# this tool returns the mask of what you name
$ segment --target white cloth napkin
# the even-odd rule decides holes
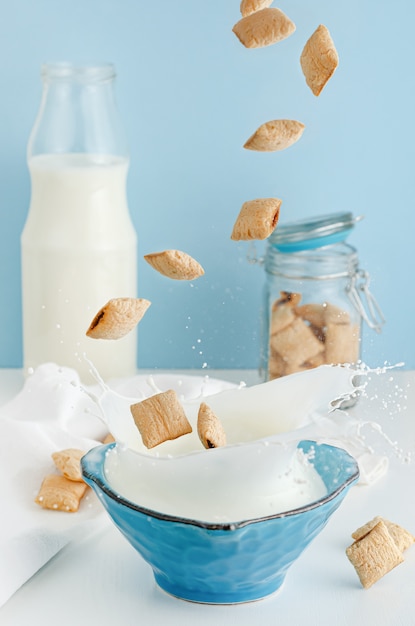
[[[1,522],[0,545],[0,606],[6,602],[14,592],[67,544],[79,536],[83,537],[109,522],[94,494],[89,489],[81,504],[79,511],[75,513],[44,510],[33,501],[44,477],[56,471],[51,456],[54,451],[72,447],[87,451],[101,441],[109,430],[91,393],[100,396],[100,386],[83,389],[76,371],[53,364],[44,364],[28,377],[22,391],[10,402],[0,408],[0,510]],[[152,376],[138,376],[118,382],[117,393],[140,400],[156,392],[174,388],[182,401],[197,403],[198,398],[209,396],[221,405],[231,399],[231,409],[235,402],[235,394],[226,392],[237,385],[205,377],[156,374]],[[358,459],[364,483],[370,484],[386,471],[385,459],[374,456],[358,437],[357,422],[339,410],[327,416],[321,415],[296,431],[298,438],[308,437],[342,446]],[[246,398],[251,397],[264,405],[270,415],[282,415],[281,407],[293,398],[293,387],[308,407],[310,394],[319,387],[320,373],[315,371],[280,383],[274,381],[240,396],[245,406]],[[321,372],[323,378],[334,373],[327,369]],[[303,406],[302,414],[308,413]],[[272,412],[269,404],[272,399]]]
[[[79,533],[83,535],[97,527],[105,518],[97,501],[91,492],[87,493],[78,512],[70,513],[44,510],[33,501],[44,477],[56,471],[51,456],[55,451],[71,447],[87,451],[98,443],[107,431],[106,426],[93,413],[94,408],[91,399],[82,392],[77,374],[71,370],[48,364],[42,366],[27,380],[23,390],[11,402],[0,408],[0,509],[1,523],[0,546],[0,607],[29,578]]]

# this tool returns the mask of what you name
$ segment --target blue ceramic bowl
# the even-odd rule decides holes
[[[289,567],[323,528],[334,511],[338,508],[352,484],[359,479],[357,462],[343,449],[310,441],[301,441],[299,445],[305,453],[314,448],[312,463],[327,487],[327,496],[308,505],[283,513],[231,523],[209,523],[173,516],[150,510],[127,500],[115,492],[108,483],[105,474],[106,452],[116,444],[95,447],[84,456],[81,462],[84,480],[93,488],[114,523],[131,544],[152,567],[157,584],[167,592],[177,597],[196,602],[222,604],[239,603],[261,599],[275,592],[282,584]]]

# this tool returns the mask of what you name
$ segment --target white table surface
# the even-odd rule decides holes
[[[393,370],[369,381],[366,395],[351,412],[365,420],[375,420],[382,425],[384,431],[407,452],[412,452],[412,462],[404,464],[392,453],[390,446],[379,437],[374,438],[375,448],[391,455],[389,472],[372,486],[353,486],[344,502],[325,528],[289,570],[283,587],[278,593],[264,600],[248,604],[231,606],[214,606],[194,604],[173,598],[157,588],[150,568],[109,521],[105,521],[93,535],[66,547],[23,586],[0,610],[0,626],[56,625],[127,626],[141,624],[160,625],[268,625],[347,626],[364,624],[370,626],[415,626],[415,545],[405,553],[405,561],[368,590],[363,589],[353,568],[345,555],[345,548],[352,542],[350,534],[359,526],[379,514],[402,525],[415,534],[415,372]],[[13,396],[22,387],[23,377],[19,370],[0,370],[0,405]],[[238,382],[256,383],[258,379],[254,371],[203,371],[210,376]],[[0,511],[7,512],[7,504],[0,501]]]

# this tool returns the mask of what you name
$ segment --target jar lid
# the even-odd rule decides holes
[[[348,237],[356,222],[361,220],[363,216],[355,217],[349,212],[331,214],[324,216],[319,216],[289,223],[284,225],[279,225],[270,237],[269,241],[272,246],[283,252],[293,252],[326,246],[344,241]]]

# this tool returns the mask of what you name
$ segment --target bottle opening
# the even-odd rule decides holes
[[[80,82],[99,82],[113,79],[116,75],[115,66],[111,63],[94,63],[76,64],[69,62],[48,62],[41,65],[41,76],[44,81],[59,80],[76,80]]]

